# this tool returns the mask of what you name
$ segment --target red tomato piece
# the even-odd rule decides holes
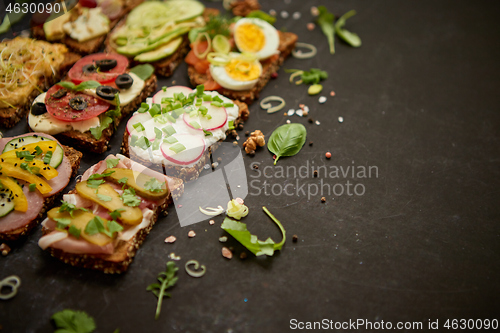
[[[206,60],[201,60],[203,61],[200,61],[194,65],[196,71],[201,74],[205,74],[209,68],[210,64],[210,62]]]
[[[129,63],[126,57],[118,54],[96,53],[84,57],[77,61],[68,73],[69,78],[76,84],[91,80],[97,81],[101,83],[107,83],[115,80],[118,76],[126,71]],[[107,71],[102,71],[91,73],[84,73],[83,66],[95,64],[96,61],[104,59],[114,59],[117,61],[117,65],[113,68]]]
[[[196,64],[197,63],[201,61],[201,59],[200,59],[195,55],[193,50],[190,50],[185,59],[185,61],[188,65],[195,66]]]
[[[70,122],[86,120],[97,116],[103,113],[109,109],[110,104],[100,99],[86,94],[82,92],[67,91],[66,95],[58,99],[51,96],[62,88],[60,85],[55,85],[48,90],[45,99],[46,108],[48,113],[55,118],[64,121]],[[70,100],[75,97],[81,97],[88,105],[82,110],[75,110],[70,105]]]

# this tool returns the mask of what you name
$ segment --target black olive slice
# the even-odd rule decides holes
[[[87,106],[87,102],[84,98],[80,96],[77,96],[69,100],[69,106],[75,110],[80,111],[84,110]]]
[[[121,74],[115,79],[115,83],[119,89],[128,89],[132,86],[133,82],[133,78],[128,74]]]
[[[63,97],[67,94],[67,90],[63,89],[61,89],[59,90],[53,94],[51,96],[56,99],[59,99]]]
[[[103,59],[95,61],[96,66],[98,67],[101,72],[109,71],[110,70],[117,66],[117,61],[114,59]]]
[[[47,112],[47,111],[45,103],[42,103],[38,102],[34,104],[33,104],[31,108],[31,113],[36,116],[41,115]]]
[[[92,64],[88,64],[83,66],[82,70],[84,74],[89,75],[95,73],[97,73],[97,67]]]
[[[100,86],[96,88],[96,92],[97,96],[106,100],[114,100],[115,96],[115,94],[119,93],[119,90],[113,87],[107,86]]]

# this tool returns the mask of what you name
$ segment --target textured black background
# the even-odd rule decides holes
[[[351,180],[366,186],[365,196],[327,196],[327,203],[321,204],[319,195],[312,198],[264,195],[246,197],[251,214],[244,220],[254,234],[279,240],[279,231],[260,209],[265,204],[286,227],[288,239],[282,251],[270,258],[226,259],[221,256],[221,216],[213,227],[204,221],[193,226],[197,236],[191,239],[186,236],[191,227],[180,228],[174,209],[154,227],[126,274],[117,276],[73,268],[50,257],[36,245],[41,233],[39,228],[0,261],[0,277],[16,274],[22,278],[22,286],[15,299],[0,302],[0,323],[6,332],[52,332],[50,317],[54,312],[67,308],[84,310],[95,318],[99,332],[111,332],[118,327],[124,332],[288,332],[290,320],[318,321],[324,318],[340,321],[362,318],[372,321],[423,321],[439,319],[441,326],[447,318],[493,318],[499,314],[499,178],[500,174],[499,137],[499,3],[490,1],[293,1],[288,5],[280,1],[262,1],[264,11],[286,9],[290,14],[289,19],[278,18],[276,26],[297,33],[301,41],[312,43],[318,47],[318,56],[309,60],[289,59],[284,67],[305,69],[317,67],[327,70],[331,77],[324,83],[328,103],[320,105],[315,97],[307,96],[306,87],[290,85],[284,71],[264,89],[261,97],[278,94],[286,99],[288,109],[304,102],[311,108],[310,115],[321,122],[320,126],[309,124],[307,118],[291,117],[291,121],[304,123],[314,146],[306,145],[297,156],[279,160],[281,166],[300,166],[308,161],[317,165],[337,166],[362,165],[379,167],[379,178]],[[328,54],[326,39],[319,30],[308,31],[305,24],[311,21],[310,6],[324,4],[337,15],[355,8],[359,12],[346,25],[361,36],[364,45],[356,50],[337,40],[335,56]],[[178,283],[164,302],[160,319],[154,320],[156,297],[144,290],[164,267],[171,251],[181,256]],[[244,130],[261,129],[268,138],[273,129],[287,121],[281,112],[269,116],[255,102],[251,107],[251,115]],[[207,265],[207,274],[199,279],[190,278],[182,267],[188,259],[196,259]],[[261,168],[272,164],[271,153],[262,148],[253,159],[246,158],[248,175],[253,175],[250,162],[261,162]],[[170,79],[162,80],[161,84],[188,84],[184,63]],[[80,171],[106,156],[85,155]],[[114,139],[110,153],[118,152],[124,122]],[[28,125],[22,123],[3,134],[13,135],[25,132]],[[164,244],[163,239],[170,235],[178,236],[175,244]],[[270,184],[284,184],[295,180],[272,178]],[[225,246],[234,246],[237,255],[243,248],[232,239]],[[301,21],[290,18],[294,10],[302,13]],[[319,179],[300,179],[301,183],[319,183]],[[333,185],[346,179],[323,179]],[[324,158],[325,151],[333,152],[331,161]],[[299,236],[299,243],[291,243],[293,233]],[[330,90],[336,91],[336,97],[327,96]],[[341,125],[337,120],[338,116],[345,117]]]

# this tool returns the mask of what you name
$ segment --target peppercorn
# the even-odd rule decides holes
[[[298,240],[298,237],[295,233],[295,235],[293,235],[292,240],[295,244]]]
[[[242,252],[240,255],[240,259],[244,260],[245,258],[246,260],[247,256],[246,252]]]
[[[313,141],[310,141],[309,144],[309,146],[312,146],[313,145]]]
[[[324,197],[322,197],[321,200],[322,203],[325,203],[326,202],[326,198]]]

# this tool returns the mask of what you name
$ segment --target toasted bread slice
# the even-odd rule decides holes
[[[190,167],[185,167],[170,165],[157,164],[141,158],[132,152],[129,148],[129,135],[127,131],[125,131],[121,148],[121,152],[126,156],[139,163],[152,169],[163,173],[166,175],[179,178],[185,181],[190,181],[198,178],[205,164],[210,163],[210,154],[214,152],[220,144],[220,142],[216,143],[209,148],[196,164]],[[239,108],[238,118],[234,120],[235,127],[248,119],[250,113],[247,104],[239,101],[233,101]],[[229,134],[230,130],[229,131],[225,134]]]
[[[150,95],[156,91],[157,87],[157,78],[153,73],[152,76],[145,81],[145,86],[140,95],[139,95],[130,103],[125,106],[121,107],[121,117],[116,117],[114,123],[110,124],[102,133],[101,138],[97,139],[92,135],[90,131],[82,132],[71,130],[54,135],[54,137],[62,143],[82,150],[97,153],[103,153],[108,150],[110,140],[121,120],[129,114],[137,109],[144,100]],[[36,131],[36,128],[29,130]]]
[[[77,53],[82,55],[86,55],[98,52],[100,50],[106,39],[106,35],[103,35],[84,42],[80,42],[75,40],[68,36],[64,36],[62,39],[55,41],[65,44],[68,48]],[[125,0],[124,5],[118,19],[110,20],[110,31],[114,28],[121,18],[130,12],[134,8],[141,4],[145,0]],[[34,38],[42,40],[47,40],[42,25],[40,26],[36,26],[31,29],[32,35]]]
[[[295,47],[298,37],[295,33],[285,32],[278,31],[280,37],[280,41],[278,49],[280,52],[279,57],[271,57],[262,63],[263,70],[260,78],[256,85],[251,90],[238,91],[222,88],[217,91],[225,96],[234,100],[238,100],[248,104],[251,104],[254,100],[258,98],[261,91],[268,83],[273,73],[277,72],[284,61],[290,54]],[[193,66],[188,66],[188,74],[190,82],[193,86],[204,84],[209,78],[207,74],[201,74],[197,72]]]
[[[61,198],[63,188],[61,191],[51,196],[44,199],[44,204],[37,217],[24,226],[7,232],[0,233],[0,240],[13,241],[18,239],[23,236],[28,234],[32,229],[42,221],[42,218],[46,211],[48,211],[55,204],[57,200]],[[66,146],[62,145],[65,154],[71,166],[72,171],[70,179],[76,177],[80,164],[82,153],[71,147]]]

